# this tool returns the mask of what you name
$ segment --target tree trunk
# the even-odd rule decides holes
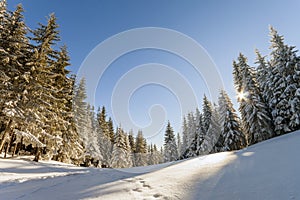
[[[4,158],[8,157],[7,156],[7,152],[9,147],[9,143],[6,143],[5,148],[5,153]]]
[[[19,144],[20,143],[16,143],[13,150],[12,155],[13,158],[14,156],[16,151]]]
[[[2,137],[0,147],[0,154],[2,152],[4,145],[6,141],[5,138],[6,138],[8,133],[5,131]]]
[[[33,161],[38,162],[40,157],[40,148],[38,147],[36,147],[36,152],[35,157]]]
[[[6,141],[5,139],[9,133],[10,131],[10,126],[12,122],[11,118],[7,125],[5,131],[4,129],[4,133],[1,140],[0,149],[0,154],[2,152],[4,145]]]
[[[14,132],[10,139],[10,143],[8,152],[12,152],[11,148],[13,147],[13,144],[16,139],[16,134],[15,136]]]

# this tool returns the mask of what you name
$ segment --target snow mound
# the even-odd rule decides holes
[[[171,163],[152,166],[123,169],[107,169],[85,168],[54,162],[35,163],[21,159],[0,159],[0,199],[99,199],[103,200],[120,199],[235,199],[270,199],[274,200],[285,199],[300,199],[300,161],[298,157],[298,149],[300,145],[300,131],[272,139],[235,152],[224,152]]]

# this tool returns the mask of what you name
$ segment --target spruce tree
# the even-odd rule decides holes
[[[178,157],[182,156],[181,155],[182,149],[182,147],[181,137],[178,131],[177,136],[177,143]]]
[[[187,156],[185,155],[188,149],[188,127],[185,115],[183,118],[182,131],[182,146],[180,154],[180,158],[183,158]]]
[[[117,130],[116,135],[115,142],[113,146],[112,156],[110,162],[110,166],[114,168],[125,168],[132,167],[132,161],[130,151],[131,151],[130,148],[127,134],[125,134],[121,127],[118,127]]]
[[[256,58],[256,62],[254,62],[258,65],[256,69],[257,73],[256,74],[256,78],[258,86],[261,92],[261,96],[263,97],[264,102],[268,103],[268,98],[267,98],[270,94],[271,90],[269,90],[267,84],[268,78],[270,75],[270,66],[267,62],[264,55],[263,57],[257,49],[255,51],[257,57]]]
[[[272,27],[270,27],[271,43],[271,47],[270,74],[268,78],[267,87],[273,92],[269,92],[268,102],[271,110],[275,128],[275,131],[277,135],[283,134],[300,128],[300,108],[299,104],[300,78],[300,69],[299,58],[297,57],[295,47],[284,44],[283,36],[279,35],[276,30]]]
[[[237,150],[247,146],[245,136],[241,130],[238,117],[235,110],[234,111],[233,105],[229,97],[223,89],[220,93],[219,100],[219,107],[220,119],[221,131],[222,141],[223,139],[222,149],[225,151]]]
[[[191,157],[193,157],[197,155],[197,145],[199,144],[198,139],[199,141],[199,137],[197,133],[197,127],[194,115],[191,111],[187,116],[188,136],[188,143],[186,151],[184,154],[186,158]]]
[[[32,64],[31,59],[32,55],[31,46],[27,37],[27,28],[24,22],[23,9],[21,5],[18,5],[15,11],[9,13],[6,9],[6,2],[2,2],[0,9],[1,14],[0,19],[1,36],[0,41],[1,45],[0,56],[1,64],[0,69],[1,73],[0,78],[1,79],[0,86],[1,93],[0,94],[0,106],[1,110],[0,117],[0,121],[4,130],[2,134],[0,148],[0,153],[3,149],[4,145],[6,146],[5,151],[5,155],[15,143],[14,153],[19,142],[22,141],[27,142],[38,147],[45,146],[39,140],[37,136],[33,131],[33,126],[30,126],[33,117],[31,110],[27,108],[29,100],[33,101],[32,96],[29,92],[29,86],[34,84],[34,80],[30,77]]]
[[[178,151],[176,143],[175,134],[174,136],[173,128],[171,126],[170,122],[168,122],[165,134],[164,141],[164,161],[167,162],[174,161],[178,159]]]
[[[206,135],[202,144],[203,145],[202,150],[203,148],[203,154],[205,154],[219,152],[218,144],[217,143],[220,137],[221,133],[220,118],[218,110],[218,108],[215,104],[212,108],[211,122]]]
[[[238,90],[238,101],[240,104],[239,108],[242,118],[243,129],[247,137],[248,143],[249,145],[271,138],[273,135],[273,131],[271,117],[267,106],[263,99],[259,88],[257,83],[254,69],[250,67],[247,63],[247,59],[244,55],[240,54],[238,59],[238,63],[234,66],[234,78],[237,85],[236,88],[240,90]],[[239,75],[237,78],[236,73],[235,71],[238,71]]]
[[[145,139],[141,130],[139,130],[135,140],[135,152],[134,156],[135,158],[135,162],[136,166],[146,166],[147,164],[147,146],[146,139]]]

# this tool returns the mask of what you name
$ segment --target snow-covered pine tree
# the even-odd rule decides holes
[[[87,105],[86,98],[85,79],[81,79],[78,86],[76,87],[75,88],[73,103],[74,119],[77,133],[79,134],[80,140],[81,145],[82,145],[85,149],[88,142],[88,137],[86,133],[85,135],[85,129],[87,122]]]
[[[107,121],[109,133],[109,136],[111,143],[114,143],[114,131],[113,122],[110,116],[108,121]]]
[[[135,139],[133,134],[133,130],[130,130],[128,135],[129,141],[130,146],[132,153],[135,153]]]
[[[139,130],[135,140],[135,152],[134,156],[135,160],[135,166],[146,166],[147,164],[147,146],[146,139],[145,139],[141,130]]]
[[[147,156],[147,165],[153,165],[154,161],[153,160],[153,147],[152,142],[149,146],[148,144],[148,148],[147,153],[148,151]]]
[[[65,117],[68,122],[67,129],[63,134],[62,136],[63,140],[58,153],[57,160],[58,161],[68,163],[72,163],[76,165],[78,165],[82,163],[82,161],[84,150],[81,144],[80,143],[80,139],[79,135],[76,130],[76,127],[74,119],[73,104],[74,92],[75,82],[75,78],[76,77],[72,76],[69,79],[69,91],[69,95],[67,95],[66,111]]]
[[[1,27],[0,50],[0,58],[1,62],[0,69],[0,80],[1,78],[0,87],[0,113],[0,121],[3,131],[1,136],[0,153],[5,145],[5,156],[8,151],[10,151],[12,146],[14,145],[13,155],[20,140],[23,141],[25,135],[33,135],[28,138],[36,138],[32,130],[34,128],[29,126],[30,122],[27,116],[28,114],[27,104],[29,99],[32,100],[30,95],[28,94],[29,86],[35,82],[29,77],[32,65],[30,61],[32,54],[28,38],[26,36],[27,32],[27,28],[24,22],[23,15],[23,9],[21,5],[18,5],[15,11],[10,13],[6,9],[6,3],[5,1],[1,3],[0,29]],[[32,143],[28,143],[38,147],[45,146],[39,141]],[[26,132],[26,134],[16,134],[16,133]],[[30,139],[26,142],[35,141]],[[18,131],[13,131],[15,129]]]
[[[193,113],[191,111],[187,116],[188,136],[188,143],[187,148],[184,154],[184,158],[193,157],[197,155],[197,149],[198,139],[197,130],[196,121]]]
[[[202,111],[203,113],[201,117],[201,114],[197,123],[198,127],[198,129],[197,131],[200,139],[198,139],[197,154],[197,155],[201,155],[208,154],[212,148],[211,140],[209,134],[208,136],[208,131],[211,125],[212,111],[212,106],[211,102],[207,99],[206,95],[204,95],[203,102],[203,107]],[[197,114],[196,115],[196,120],[197,118]],[[196,112],[197,113],[197,109]]]
[[[218,102],[219,106],[220,121],[221,129],[221,134],[223,142],[222,149],[225,151],[237,150],[247,146],[245,136],[241,130],[238,117],[235,110],[234,111],[233,105],[229,97],[225,91],[221,90]]]
[[[162,155],[161,150],[160,152],[155,144],[153,146],[153,155],[154,159],[153,157],[154,163],[154,164],[158,164],[163,163],[163,153]]]
[[[110,127],[110,126],[106,119],[106,110],[104,106],[103,105],[101,109],[99,106],[97,113],[97,121],[99,132],[98,130],[99,138],[99,144],[103,158],[102,162],[103,166],[109,167],[109,162],[111,158],[112,154],[112,151],[114,138],[110,137],[114,135],[115,134],[110,132],[113,130],[113,127]],[[111,124],[112,126],[112,121]]]
[[[195,134],[196,141],[196,146],[195,155],[192,156],[199,155],[200,155],[201,147],[201,145],[204,139],[205,134],[203,124],[203,116],[201,112],[200,112],[198,108],[196,108],[195,115],[196,136]]]
[[[258,50],[257,49],[255,50],[256,56],[256,60],[255,64],[257,64],[256,73],[256,78],[258,86],[261,92],[261,96],[263,97],[264,102],[266,102],[267,104],[268,100],[267,97],[271,95],[269,94],[271,91],[270,89],[269,91],[267,84],[268,78],[270,75],[270,66],[265,59],[266,56],[262,56]]]
[[[178,154],[178,158],[180,158],[182,150],[182,145],[180,133],[178,131],[177,135],[176,140],[177,138],[177,146]]]
[[[185,153],[189,151],[187,151],[188,149],[188,127],[185,115],[183,118],[182,131],[182,146],[180,154],[179,153],[180,158],[184,158],[186,156]]]
[[[115,140],[115,144],[114,142],[112,156],[110,162],[110,166],[114,168],[125,168],[132,167],[132,163],[130,151],[131,151],[130,148],[127,134],[125,134],[121,127],[118,127],[117,130]]]
[[[87,119],[85,129],[85,134],[87,134],[87,138],[88,138],[86,145],[85,160],[86,166],[90,166],[93,165],[96,167],[100,166],[101,165],[100,161],[102,160],[102,156],[101,154],[99,145],[98,140],[98,136],[96,130],[96,126],[94,108],[88,104],[87,109]]]
[[[164,161],[167,162],[174,161],[178,159],[178,151],[176,143],[175,134],[174,136],[173,128],[171,126],[170,122],[168,122],[165,134],[164,141]]]
[[[56,142],[62,139],[63,124],[61,123],[63,120],[58,113],[61,112],[60,109],[64,104],[64,99],[57,98],[57,94],[60,86],[55,82],[55,78],[59,76],[55,72],[58,53],[55,49],[56,47],[56,42],[60,41],[58,26],[56,22],[56,18],[53,13],[47,21],[47,25],[39,24],[39,27],[33,31],[33,36],[31,39],[35,42],[33,58],[32,61],[34,66],[31,71],[31,75],[35,82],[31,85],[30,92],[33,95],[31,100],[32,110],[40,118],[36,121],[43,130],[41,133],[37,128],[34,133],[45,143],[47,143],[46,151],[46,156],[51,159],[53,151],[57,145],[61,145],[61,142]],[[40,149],[37,149],[35,160],[39,160]]]
[[[102,108],[103,109],[98,108],[97,119],[97,120],[104,135],[105,136],[110,140],[111,140],[110,135],[109,125],[108,124],[106,120],[106,109],[103,105]]]
[[[135,154],[136,150],[135,143],[135,139],[133,134],[133,130],[130,130],[128,136],[129,145],[131,150],[131,155],[133,166],[136,166],[135,161]]]
[[[207,131],[207,134],[205,135],[203,143],[202,142],[203,147],[202,149],[204,150],[203,154],[205,154],[219,152],[218,145],[217,143],[221,134],[220,118],[218,110],[218,108],[215,104],[212,108],[211,119],[210,125]]]
[[[204,95],[203,102],[203,111],[202,109],[203,117],[203,128],[206,135],[207,133],[207,132],[209,128],[211,122],[212,112],[212,106],[211,102],[207,99],[206,95]]]
[[[254,69],[250,67],[247,63],[247,59],[244,55],[240,54],[238,58],[238,63],[234,63],[234,73],[233,71],[235,81],[238,94],[238,101],[240,104],[239,110],[241,114],[242,119],[243,129],[246,135],[249,145],[257,143],[270,138],[273,136],[273,131],[271,117],[267,106],[263,99],[255,77],[255,73]],[[237,73],[240,76],[236,76]]]
[[[270,27],[271,47],[270,74],[268,78],[267,87],[271,90],[268,103],[271,110],[275,128],[275,131],[277,135],[283,134],[300,128],[300,108],[299,104],[300,100],[300,70],[299,57],[297,57],[295,47],[284,44],[284,40],[283,36],[279,35],[276,30],[272,27]]]

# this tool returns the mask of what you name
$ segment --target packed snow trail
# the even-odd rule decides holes
[[[225,152],[167,164],[127,169],[100,169],[76,167],[59,163],[35,163],[22,160],[7,159],[7,160],[0,159],[0,199],[6,200],[13,199],[108,199],[187,199],[264,199],[300,199],[300,161],[298,151],[300,144],[300,131],[269,140],[252,146],[247,149],[235,152]]]

